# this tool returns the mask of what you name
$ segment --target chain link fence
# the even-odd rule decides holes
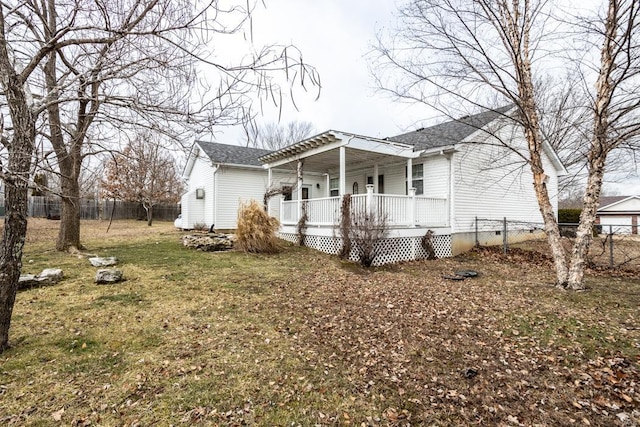
[[[594,225],[593,234],[593,239],[587,261],[591,267],[625,268],[636,270],[640,270],[640,236],[638,232],[638,227],[631,227],[627,224]],[[508,253],[511,247],[529,250],[535,250],[546,254],[550,254],[544,230],[544,224],[535,222],[519,221],[504,219],[491,219],[475,218],[475,236],[476,246],[500,246],[503,253]],[[576,234],[578,224],[559,223],[564,250],[569,257]]]

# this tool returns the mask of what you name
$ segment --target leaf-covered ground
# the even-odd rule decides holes
[[[179,234],[163,224],[148,229],[141,223],[118,223],[115,234],[104,235],[105,223],[84,223],[89,249],[100,254],[120,256],[127,281],[111,288],[92,284],[95,271],[84,258],[54,253],[53,244],[31,235],[24,269],[62,265],[68,278],[58,286],[24,291],[18,295],[11,335],[14,348],[0,356],[0,423],[13,425],[450,425],[632,426],[640,423],[640,279],[632,275],[588,274],[589,292],[571,293],[552,288],[553,275],[546,256],[517,249],[505,257],[498,250],[484,249],[451,259],[407,263],[369,271],[308,249],[291,247],[274,256],[250,256],[234,252],[212,254],[186,250],[179,246]],[[442,278],[460,269],[479,271],[479,277],[458,282]]]

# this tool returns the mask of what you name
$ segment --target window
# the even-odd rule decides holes
[[[282,195],[284,196],[284,200],[287,201],[291,201],[292,199],[292,186],[282,186]]]
[[[330,197],[339,196],[339,191],[340,179],[338,178],[331,178],[330,181]]]
[[[378,175],[378,189],[377,193],[380,194],[384,194],[384,175]],[[374,184],[374,180],[373,176],[367,176],[367,185],[372,185]]]
[[[420,195],[424,194],[424,164],[413,164],[412,168],[411,187],[416,189],[416,195]]]

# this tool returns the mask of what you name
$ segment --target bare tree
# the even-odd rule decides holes
[[[314,131],[314,127],[312,123],[304,121],[292,121],[285,125],[272,122],[261,125],[251,120],[245,127],[246,141],[247,145],[265,149],[277,150],[303,140],[311,136]]]
[[[114,199],[142,203],[147,215],[147,224],[151,227],[153,219],[153,207],[161,203],[177,203],[180,199],[183,187],[176,165],[175,159],[164,149],[162,144],[150,130],[139,135],[124,149],[122,154],[117,154],[107,163],[105,177],[101,182],[105,197]]]
[[[26,84],[27,79],[36,67],[39,61],[52,47],[46,46],[41,48],[32,61],[22,65],[16,60],[7,40],[7,34],[11,27],[7,25],[7,17],[4,11],[13,12],[3,4],[0,4],[0,80],[4,97],[9,111],[9,120],[5,120],[6,112],[1,115],[0,126],[2,143],[8,152],[7,164],[2,166],[2,178],[5,184],[5,217],[0,258],[0,353],[9,347],[9,330],[21,267],[21,262],[27,227],[27,196],[32,153],[35,147],[36,121],[37,116],[32,109],[33,100]]]
[[[62,222],[56,247],[60,249],[81,246],[79,228],[79,182],[83,161],[90,155],[110,149],[113,142],[132,134],[140,127],[159,129],[175,136],[181,132],[178,123],[191,129],[240,122],[242,117],[251,114],[251,103],[254,94],[280,100],[280,88],[273,78],[274,73],[282,71],[288,83],[318,84],[316,70],[302,63],[299,52],[293,46],[273,46],[257,49],[233,64],[216,61],[210,46],[218,41],[217,36],[242,31],[251,14],[252,2],[241,2],[226,9],[218,1],[193,2],[185,0],[126,0],[118,2],[99,0],[79,0],[71,2],[52,0],[0,0],[0,105],[2,142],[7,152],[6,161],[1,170],[6,186],[6,211],[0,267],[0,352],[8,347],[8,333],[21,265],[22,251],[26,232],[27,192],[37,138],[45,139],[54,152],[63,197]],[[198,77],[199,71],[207,71],[206,87]]]
[[[493,108],[499,103],[513,103],[515,113],[504,118],[517,121],[524,133],[528,151],[526,158],[533,176],[533,184],[555,264],[557,285],[571,289],[582,289],[585,256],[590,242],[607,157],[610,152],[619,147],[636,147],[640,124],[637,118],[640,95],[634,88],[638,87],[639,36],[637,14],[638,3],[631,0],[609,0],[607,15],[591,21],[580,20],[565,13],[562,20],[551,19],[551,3],[543,0],[528,1],[522,0],[414,0],[399,11],[402,23],[391,41],[380,38],[377,51],[384,67],[377,76],[378,85],[398,97],[424,103],[451,115],[450,105],[463,105],[467,108]],[[591,129],[579,145],[586,156],[587,182],[579,231],[569,263],[562,247],[556,216],[545,183],[546,176],[542,160],[544,139],[538,81],[542,81],[546,70],[566,66],[572,73],[572,83],[586,91],[589,104],[584,106],[591,115]],[[580,63],[572,61],[564,54],[570,49],[562,43],[568,39],[575,43],[568,35],[570,30],[577,28],[581,38],[593,41],[591,45],[580,46]],[[590,63],[588,57],[598,45],[601,60]],[[588,82],[595,75],[591,70],[597,70],[596,92],[588,92],[594,85]],[[398,79],[385,78],[385,68],[394,72]],[[549,92],[555,87],[544,87]]]
[[[352,219],[349,231],[349,236],[351,244],[356,253],[359,263],[364,267],[368,268],[372,266],[376,258],[380,255],[382,242],[389,232],[388,218],[380,212],[375,211],[367,212],[357,210],[352,212]]]
[[[150,2],[139,0],[129,0],[123,4],[115,2],[85,1],[69,4],[57,4],[52,0],[36,15],[34,39],[40,42],[78,22],[88,24],[86,32],[106,38],[105,43],[64,46],[49,53],[44,68],[43,97],[47,98],[46,107],[49,131],[46,136],[55,152],[63,197],[61,226],[56,247],[60,250],[81,246],[79,230],[79,172],[86,157],[110,148],[110,143],[124,131],[131,133],[138,127],[159,128],[177,138],[184,137],[178,129],[184,123],[200,129],[240,122],[250,108],[250,92],[260,89],[267,93],[278,89],[267,74],[276,70],[300,66],[301,62],[294,57],[292,48],[268,48],[255,52],[251,58],[238,64],[226,64],[215,62],[205,46],[215,41],[214,35],[238,32],[251,12],[245,8],[222,9],[218,2],[212,1],[203,7],[188,1],[155,0]],[[195,102],[191,94],[200,82],[197,77],[199,63],[206,64],[210,85],[200,89],[203,98]],[[303,66],[298,71],[301,79],[310,70]],[[220,79],[217,85],[211,77]],[[175,123],[168,127],[167,121]]]

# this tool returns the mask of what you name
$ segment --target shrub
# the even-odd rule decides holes
[[[308,217],[308,202],[303,200],[302,205],[302,214],[297,224],[297,242],[298,246],[304,246],[306,234]]]
[[[196,232],[206,232],[209,230],[209,226],[207,226],[207,224],[203,222],[197,222],[193,224],[193,226],[192,230]]]
[[[558,209],[558,223],[579,223],[581,213],[581,209],[572,208],[570,209]]]
[[[350,255],[352,247],[351,237],[350,234],[352,226],[351,207],[351,194],[345,194],[342,199],[341,205],[339,231],[342,242],[342,246],[339,253],[339,257],[343,259],[348,259]]]
[[[341,208],[340,223],[338,229],[340,237],[342,241],[342,246],[338,255],[343,259],[349,259],[353,254],[360,265],[367,268],[371,267],[376,258],[379,254],[381,247],[380,243],[386,236],[389,228],[386,216],[380,213],[372,212],[367,212],[367,209],[363,210],[362,207],[354,209],[351,203],[351,194],[345,194],[342,199]]]
[[[241,204],[239,209],[236,236],[236,241],[237,247],[245,252],[256,253],[274,253],[280,250],[279,241],[275,234],[279,226],[278,220],[270,216],[258,202],[251,200],[250,202]]]
[[[349,238],[355,250],[357,259],[361,266],[368,268],[372,266],[375,259],[380,254],[380,243],[386,237],[388,230],[388,222],[385,215],[373,212],[367,213],[360,211],[352,213],[352,220],[351,227],[349,231]]]

